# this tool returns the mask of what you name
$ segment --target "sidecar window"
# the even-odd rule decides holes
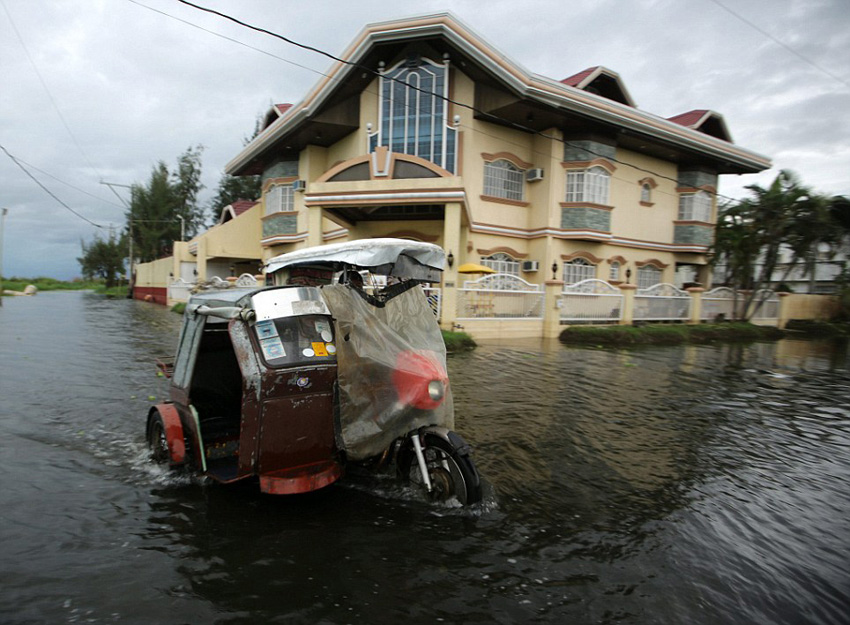
[[[285,317],[258,321],[254,328],[262,357],[269,366],[277,367],[298,364],[336,362],[336,350],[331,319],[322,315],[303,315],[305,316]]]

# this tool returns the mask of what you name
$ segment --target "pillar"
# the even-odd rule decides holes
[[[197,282],[205,282],[207,279],[207,250],[206,237],[200,237],[197,242],[196,258],[197,268]]]
[[[455,202],[445,204],[445,212],[443,238],[443,246],[447,256],[451,253],[455,260],[450,268],[447,264],[443,273],[442,290],[442,313],[441,325],[443,329],[451,330],[457,316],[457,298],[458,278],[457,268],[465,255],[465,250],[461,250],[461,226],[462,204]]]
[[[563,291],[564,282],[561,280],[549,280],[544,282],[545,294],[543,328],[543,334],[544,338],[556,338],[560,335],[561,329],[561,311],[562,301],[560,296]]]
[[[691,287],[686,289],[691,298],[690,317],[687,324],[697,325],[701,323],[702,311],[702,295],[705,289],[700,287]]]
[[[626,284],[619,284],[623,297],[623,313],[619,323],[621,325],[632,325],[633,323],[635,297],[637,286],[635,285],[626,283]]]
[[[784,329],[790,319],[791,297],[792,293],[788,292],[778,292],[779,300],[779,306],[777,324],[778,329]]]
[[[319,206],[309,206],[307,217],[307,247],[319,246],[323,244],[323,207]]]

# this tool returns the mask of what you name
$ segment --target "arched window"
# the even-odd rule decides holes
[[[481,264],[492,269],[498,273],[501,273],[519,276],[520,272],[520,261],[515,259],[508,254],[499,252],[482,259]]]
[[[651,265],[646,265],[637,269],[637,287],[642,289],[651,287],[661,282],[662,271],[661,269]]]
[[[567,172],[566,202],[583,202],[609,205],[610,173],[602,167],[595,166],[585,170],[572,170]]]
[[[484,162],[484,195],[494,197],[519,201],[524,201],[524,192],[525,182],[524,178],[525,170],[519,168],[505,158],[491,162]]]
[[[620,281],[620,261],[613,261],[610,263],[609,276],[609,281]]]
[[[596,266],[591,263],[587,260],[582,258],[577,258],[570,261],[565,262],[563,266],[563,280],[566,285],[574,284],[583,280],[596,278]]]
[[[711,218],[712,206],[712,202],[711,195],[705,191],[699,191],[695,193],[685,193],[680,196],[679,207],[679,220],[709,222]]]
[[[456,169],[456,129],[448,125],[448,63],[439,64],[425,58],[416,57],[406,60],[381,74],[380,83],[381,100],[378,129],[370,138],[370,152],[378,145],[388,147],[392,151],[421,157],[453,173]]]
[[[641,187],[641,193],[640,200],[641,202],[650,203],[652,195],[652,186],[648,183],[643,183]]]
[[[292,184],[276,184],[268,189],[265,194],[265,215],[269,215],[283,211],[292,211],[294,206],[294,190]]]

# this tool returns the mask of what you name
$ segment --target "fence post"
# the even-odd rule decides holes
[[[691,298],[690,318],[687,324],[697,325],[701,323],[702,313],[702,295],[705,289],[701,287],[690,287],[685,290],[690,294]]]
[[[637,286],[628,283],[619,285],[623,295],[623,307],[622,316],[619,322],[620,325],[632,325],[633,321],[635,297]]]
[[[543,329],[544,338],[554,338],[559,336],[560,332],[560,322],[561,310],[559,306],[560,296],[563,290],[564,281],[559,280],[549,280],[544,282],[545,291]]]

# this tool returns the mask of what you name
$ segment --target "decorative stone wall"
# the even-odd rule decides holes
[[[262,183],[264,184],[268,179],[275,178],[298,177],[298,163],[297,159],[292,161],[277,161],[265,170],[262,175]]]
[[[694,224],[678,224],[674,226],[674,244],[685,244],[709,246],[713,243],[714,230],[713,226]]]
[[[293,213],[280,213],[270,215],[263,219],[262,224],[262,234],[263,238],[282,234],[295,234],[297,231],[297,214]]]
[[[581,161],[591,161],[598,158],[605,158],[610,160],[614,160],[616,153],[616,147],[598,142],[587,140],[566,140],[564,150],[564,162]]]
[[[607,232],[611,232],[611,215],[609,210],[587,206],[566,206],[562,208],[561,228],[566,229],[588,229],[598,231]]]
[[[678,180],[679,186],[685,187],[698,188],[706,186],[717,188],[718,180],[716,175],[700,171],[680,171],[678,174]]]

